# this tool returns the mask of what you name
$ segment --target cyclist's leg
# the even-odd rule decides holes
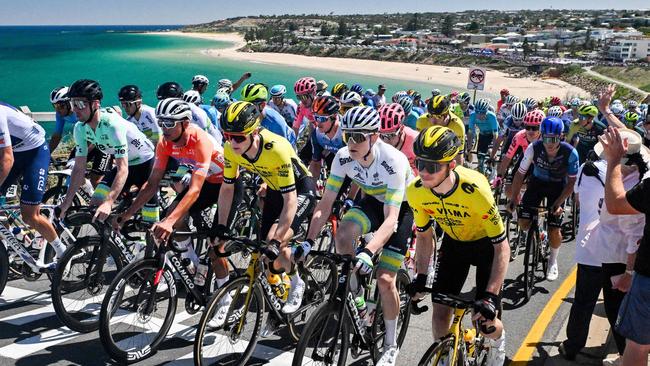
[[[469,272],[471,261],[466,252],[474,249],[466,247],[468,244],[453,240],[449,235],[444,235],[439,253],[434,282],[432,288],[433,292],[456,295],[460,294],[465,281]],[[448,306],[434,303],[432,309],[432,329],[434,339],[439,339],[448,333],[451,321],[452,313],[452,309]]]
[[[519,226],[525,233],[530,228],[530,221],[539,205],[544,197],[544,183],[533,177],[531,177],[528,182],[528,186],[521,200],[522,207],[519,213]]]
[[[139,190],[146,183],[151,173],[155,159],[153,158],[148,161],[135,167],[132,175],[130,171],[129,177],[132,177],[132,185],[137,187]],[[157,193],[142,207],[141,211],[142,217],[144,222],[154,223],[160,221],[160,209],[158,203],[158,195]]]
[[[92,161],[89,179],[93,187],[96,188],[102,180],[105,175],[110,172],[113,164],[113,156],[102,152],[95,148],[89,152],[88,160]]]
[[[476,266],[476,299],[480,299],[484,298],[485,293],[492,271],[494,252],[494,245],[488,240],[476,241],[475,249],[471,251],[473,259],[473,263],[472,264]],[[498,308],[499,316],[492,321],[488,321],[483,325],[487,328],[493,326],[497,329],[495,331],[485,335],[489,338],[494,339],[500,339],[503,332],[503,322],[499,319],[502,309]],[[498,293],[499,298],[501,298],[502,294]]]

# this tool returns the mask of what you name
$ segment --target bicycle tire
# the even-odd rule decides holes
[[[396,284],[398,291],[400,302],[400,309],[398,315],[397,347],[400,348],[406,336],[410,320],[411,310],[411,298],[406,289],[411,282],[409,275],[405,270],[401,269],[397,272]],[[378,361],[382,354],[384,345],[385,325],[383,319],[383,312],[381,306],[381,301],[377,290],[377,297],[374,321],[371,327],[371,334],[373,340],[371,352],[374,364]]]
[[[50,204],[57,205],[61,203],[67,192],[67,187],[63,185],[56,185],[46,190],[43,196],[42,202],[45,204]],[[76,194],[73,198],[72,206],[81,206],[81,201]],[[49,202],[49,201],[53,199],[53,202]]]
[[[101,249],[101,240],[97,237],[81,237],[72,247],[68,248],[58,263],[52,283],[52,301],[55,312],[60,321],[69,328],[80,333],[86,333],[97,330],[99,326],[99,317],[82,311],[87,306],[91,312],[95,309],[99,309],[103,301],[103,296],[97,293],[103,288],[107,288],[117,274],[122,269],[123,265],[120,259],[120,253],[114,245],[108,244],[106,261],[110,257],[115,266],[114,270],[109,273],[104,271],[107,267],[105,262],[100,271],[96,272],[100,278],[100,283],[91,283],[88,277],[88,269],[95,264],[91,262],[94,253]],[[74,304],[64,299],[70,299],[70,293],[82,291],[81,295],[91,295],[91,299],[97,299],[90,306],[86,303],[81,309],[76,310]],[[89,267],[75,271],[76,264],[87,263]]]
[[[129,364],[141,361],[154,355],[165,338],[173,322],[177,306],[176,284],[170,269],[164,269],[154,298],[156,311],[162,302],[157,300],[159,293],[162,300],[168,300],[169,304],[158,331],[154,333],[147,344],[134,349],[121,349],[122,344],[133,344],[128,340],[133,337],[126,338],[114,337],[111,321],[114,315],[118,314],[118,310],[126,311],[130,306],[127,301],[124,307],[120,306],[123,302],[126,286],[138,287],[137,293],[134,294],[137,310],[143,309],[143,305],[139,305],[138,301],[150,297],[150,289],[146,285],[151,285],[158,269],[158,259],[144,258],[133,262],[124,267],[115,278],[106,292],[100,313],[100,324],[99,329],[100,339],[104,349],[112,359],[122,364]],[[136,316],[140,319],[135,321],[141,324],[145,320],[149,321],[154,318],[151,314],[142,314],[138,312]],[[121,312],[118,316],[124,316]],[[123,318],[128,319],[128,315]]]
[[[309,320],[295,350],[292,362],[292,366],[314,365],[323,356],[315,354],[316,349],[311,350],[311,342],[318,341],[323,338],[323,332],[328,330],[332,333],[336,333],[336,327],[339,322],[341,327],[340,332],[328,338],[336,340],[335,349],[339,342],[338,353],[333,354],[332,362],[336,356],[336,362],[331,364],[335,364],[338,366],[344,366],[346,363],[349,345],[349,319],[346,311],[343,312],[343,319],[337,319],[339,315],[340,310],[334,307],[331,302],[326,302],[318,308]],[[331,317],[334,323],[330,324],[328,321]],[[307,362],[303,362],[304,357],[308,358]],[[312,351],[306,356],[308,349]],[[311,339],[317,336],[317,339]]]
[[[243,309],[246,301],[246,294],[245,289],[249,287],[249,277],[243,276],[231,280],[218,290],[207,305],[199,322],[194,341],[193,354],[195,365],[207,365],[226,361],[222,358],[215,361],[203,360],[207,357],[229,357],[227,363],[235,365],[241,365],[245,364],[252,354],[259,338],[259,332],[264,314],[264,297],[258,284],[254,285],[252,295],[249,300],[247,314],[254,310],[254,322],[244,321],[244,326],[252,324],[253,326],[248,340],[241,338],[241,334],[215,335],[216,331],[219,330],[226,332],[225,326],[231,325],[229,321],[231,317],[236,316],[235,313]],[[235,296],[228,310],[225,324],[216,330],[208,330],[208,324],[212,319],[222,300],[227,295],[231,295],[234,290],[236,295],[244,295],[242,296]],[[225,345],[232,346],[233,352],[229,354],[221,351],[217,352],[214,356],[207,356],[214,354],[205,350],[204,341],[215,340],[219,338],[223,338]],[[232,342],[240,342],[248,343],[242,352],[235,352],[235,347]],[[237,303],[243,305],[233,312],[233,306],[237,307]],[[232,320],[236,321],[237,317]]]
[[[524,283],[525,299],[530,300],[536,280],[536,273],[538,262],[538,248],[539,246],[538,241],[539,237],[537,228],[532,226],[531,226],[528,231],[526,243],[526,247],[524,261]]]
[[[325,225],[320,231],[317,237],[314,242],[315,244],[313,249],[319,251],[326,251],[332,253],[334,252],[334,235],[332,227],[332,223],[328,221]]]
[[[0,295],[2,295],[8,279],[9,271],[9,267],[8,254],[4,242],[0,242]]]
[[[418,364],[420,366],[445,365],[449,365],[448,360],[445,360],[445,355],[449,356],[450,352],[453,350],[455,339],[455,335],[449,335],[444,338],[433,343],[425,353]],[[455,366],[464,366],[463,353],[459,351]],[[462,347],[462,342],[459,342],[459,347]]]
[[[301,306],[296,312],[300,315],[292,317],[288,324],[288,330],[295,343],[298,342],[303,331],[312,315],[318,308],[322,304],[333,294],[336,288],[338,275],[337,276],[338,269],[335,262],[326,256],[316,255],[308,258],[304,266],[309,269],[308,278],[303,278],[306,284],[306,287]]]

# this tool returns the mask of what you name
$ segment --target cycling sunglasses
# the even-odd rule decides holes
[[[136,105],[136,103],[143,101],[140,99],[137,100],[133,101],[122,101],[120,102],[123,106],[128,107]]]
[[[170,129],[174,128],[178,122],[181,122],[179,120],[167,119],[159,118],[157,122],[159,127],[163,128]]]
[[[305,95],[297,95],[297,98],[301,101],[306,101],[311,100],[313,99],[311,95],[307,94],[303,94]]]
[[[397,130],[396,132],[390,133],[385,133],[380,135],[381,139],[385,141],[389,141],[393,139],[399,135],[399,133]]]
[[[545,143],[548,144],[557,143],[561,141],[561,138],[558,136],[544,136],[542,139],[544,144]]]
[[[365,142],[367,138],[371,135],[370,133],[356,132],[343,132],[343,139],[345,143],[350,143],[348,142],[356,143],[360,143]]]
[[[329,121],[332,118],[329,116],[318,115],[314,114],[314,120],[319,124],[325,123]]]
[[[528,131],[539,131],[540,127],[538,126],[525,126],[525,130]]]
[[[248,135],[232,134],[228,133],[224,133],[223,135],[226,141],[233,141],[239,144],[243,143],[247,139]]]
[[[434,174],[442,170],[445,165],[448,165],[445,163],[439,163],[437,162],[420,159],[416,159],[415,161],[417,170],[420,171],[425,171],[430,174]]]
[[[78,109],[85,109],[89,104],[89,102],[87,101],[82,100],[78,99],[73,99],[71,101],[73,108]]]

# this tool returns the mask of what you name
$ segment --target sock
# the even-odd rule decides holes
[[[216,283],[218,288],[220,288],[229,280],[229,276],[224,277],[226,278],[219,278],[215,277]]]
[[[559,253],[559,248],[550,248],[549,265],[555,264],[557,260],[557,256]]]
[[[501,336],[497,339],[490,339],[491,347],[495,347],[493,348],[498,349],[504,348],[505,342],[505,330],[503,330]]]
[[[299,283],[304,282],[300,277],[300,276],[297,271],[293,272],[294,273],[289,274],[290,284],[291,288],[295,288],[295,286]]]
[[[199,263],[199,259],[191,243],[191,238],[189,238],[184,240],[180,241],[177,242],[178,246],[183,248],[187,248],[187,251],[181,253],[181,257],[184,258],[189,258],[192,262],[193,263],[195,268],[197,268]]]
[[[59,237],[56,237],[50,244],[52,245],[56,253],[56,259],[60,258],[63,254],[66,248],[66,247],[61,241]]]
[[[385,346],[397,346],[396,339],[397,323],[397,319],[390,320],[384,319],[385,329],[386,329],[385,340]]]

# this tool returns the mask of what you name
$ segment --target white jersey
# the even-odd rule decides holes
[[[221,133],[217,127],[212,123],[207,114],[202,108],[192,103],[186,103],[190,106],[192,113],[192,122],[198,126],[212,136],[218,143],[221,147],[223,144],[223,137]]]
[[[285,98],[283,107],[281,108],[274,104],[272,100],[267,104],[272,108],[281,114],[284,119],[289,123],[295,120],[297,113],[297,109],[298,107],[295,101],[291,99]]]
[[[402,152],[378,139],[372,148],[374,161],[368,168],[364,167],[358,162],[350,157],[349,148],[345,146],[338,150],[333,162],[330,175],[327,181],[326,188],[335,192],[339,191],[346,176],[351,179],[367,194],[388,205],[399,207],[406,199],[405,191],[407,186],[414,177],[408,159]]]
[[[155,145],[157,144],[162,133],[160,126],[158,125],[156,116],[155,109],[149,106],[142,104],[140,108],[140,118],[136,120],[135,116],[128,117],[127,120],[135,124],[141,132],[143,132],[148,139]]]
[[[0,102],[0,148],[11,147],[14,152],[22,152],[34,149],[40,147],[45,141],[45,132],[43,128],[29,117],[14,107],[10,105]]]

